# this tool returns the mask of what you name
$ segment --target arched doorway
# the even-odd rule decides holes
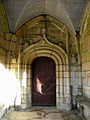
[[[56,104],[56,76],[55,63],[51,58],[47,57],[39,57],[35,59],[32,64],[32,105],[42,105],[46,106],[50,105],[55,106]]]
[[[51,60],[55,62],[55,66],[56,70],[55,69],[56,81],[56,96],[55,98],[56,102],[56,106],[58,109],[65,110],[70,110],[71,106],[71,102],[70,89],[70,84],[69,79],[70,81],[69,70],[69,66],[68,57],[64,50],[60,47],[51,43],[45,39],[41,38],[39,42],[34,45],[28,46],[22,53],[20,57],[20,59],[23,65],[20,69],[22,70],[22,74],[20,74],[21,84],[22,85],[23,78],[23,74],[25,71],[26,75],[26,86],[22,86],[21,87],[22,95],[23,93],[21,100],[22,101],[21,105],[22,109],[26,108],[30,108],[33,105],[35,105],[33,101],[32,94],[33,89],[32,84],[33,79],[32,76],[32,65],[35,59],[38,59],[42,57],[46,57],[51,59]],[[44,63],[46,63],[45,61]],[[43,83],[42,81],[41,83]]]

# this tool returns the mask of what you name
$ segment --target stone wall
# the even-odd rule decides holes
[[[78,95],[82,95],[82,87],[81,74],[81,69],[80,65],[76,65],[75,67],[75,65],[71,65],[70,68],[71,72],[70,73],[71,87],[70,85],[71,89],[71,98],[72,108],[75,108],[76,106],[76,96]]]
[[[81,53],[82,67],[82,73],[83,87],[83,92],[84,96],[88,97],[89,99],[90,97],[90,8],[89,10],[90,6],[90,2],[88,2],[88,5],[87,5],[83,19],[83,21],[81,27],[81,33],[80,37],[81,41],[80,40],[81,47],[80,45],[81,49]]]
[[[0,63],[1,63],[5,64],[6,60],[5,62],[6,56],[6,41],[5,40],[3,31],[1,17],[0,20]]]
[[[0,2],[0,63],[5,64],[6,64],[6,60],[7,52],[8,43],[6,39],[5,38],[5,32],[8,32],[9,28],[8,30],[8,25],[5,11],[4,6],[2,0]]]
[[[8,91],[6,89],[5,83],[4,79],[5,81],[5,75],[6,77],[5,70],[5,69],[7,65],[6,66],[7,62],[7,53],[9,45],[8,39],[7,41],[5,37],[5,32],[8,32],[8,27],[7,23],[6,16],[3,4],[1,0],[0,1],[0,119],[2,119],[2,118],[6,113],[7,115],[7,113],[10,108],[9,104],[9,102],[7,106],[5,100],[5,98],[7,102],[7,97],[5,93],[7,93],[4,91]]]

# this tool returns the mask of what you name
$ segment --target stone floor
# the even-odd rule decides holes
[[[73,111],[71,112],[63,112],[59,110],[58,110],[54,107],[34,107],[30,109],[25,111],[11,111],[2,119],[5,120],[82,120],[82,118],[78,115],[77,114],[77,113]]]

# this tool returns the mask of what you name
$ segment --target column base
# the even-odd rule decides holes
[[[63,111],[70,111],[71,109],[71,104],[69,103],[59,102],[57,105],[57,109],[59,109]]]

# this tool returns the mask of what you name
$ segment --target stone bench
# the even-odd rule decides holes
[[[4,106],[4,105],[0,103],[0,111]]]
[[[76,98],[77,108],[79,112],[86,120],[90,120],[90,99],[83,97],[79,96]]]
[[[0,102],[0,120],[2,120],[2,119],[7,113],[10,109],[12,107],[9,107],[5,108],[4,104],[1,104]]]
[[[4,110],[4,105],[0,103],[0,120],[3,116]]]

